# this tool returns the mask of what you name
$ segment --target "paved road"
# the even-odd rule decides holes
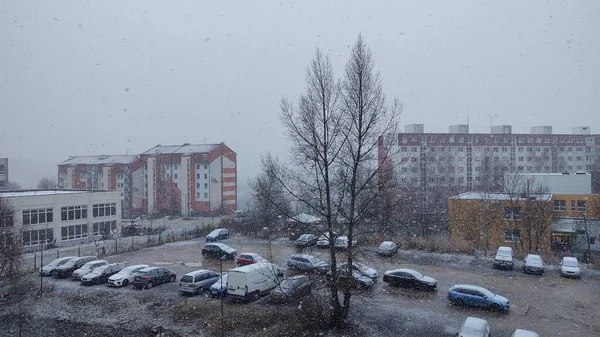
[[[600,279],[596,273],[585,273],[581,280],[562,279],[556,271],[549,270],[544,276],[525,275],[517,271],[502,271],[491,268],[491,262],[472,258],[410,252],[402,252],[391,258],[382,258],[367,247],[358,259],[375,268],[381,275],[385,270],[402,267],[413,268],[438,280],[439,291],[431,293],[407,290],[389,287],[380,279],[373,290],[361,294],[355,303],[353,316],[364,323],[371,335],[420,336],[453,336],[464,319],[469,316],[482,317],[490,322],[494,336],[507,337],[517,328],[530,329],[538,332],[543,336],[600,336],[600,302],[598,298]],[[179,276],[199,267],[219,270],[219,262],[203,259],[200,252],[204,244],[203,239],[172,243],[161,246],[108,257],[110,261],[118,262],[141,263],[166,266],[176,271]],[[446,290],[456,283],[469,283],[483,286],[508,298],[511,302],[511,311],[505,314],[449,305],[446,299]],[[269,243],[264,240],[234,237],[223,242],[241,252],[256,252],[282,266],[295,250],[288,240],[276,240]],[[308,252],[327,261],[327,251],[315,249]],[[177,284],[162,285],[161,292],[177,292]],[[224,262],[223,269],[235,267],[232,262]],[[134,289],[118,289],[126,293]],[[48,280],[48,282],[65,282],[61,280]]]

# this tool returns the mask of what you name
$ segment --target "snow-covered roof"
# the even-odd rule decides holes
[[[137,159],[137,155],[96,155],[92,156],[77,156],[71,157],[59,165],[103,165],[124,164],[128,164],[132,163]]]
[[[211,151],[219,145],[217,144],[184,144],[182,145],[169,145],[161,146],[163,145],[158,145],[141,154],[144,155],[148,155],[171,154],[182,154],[203,153],[207,153]]]
[[[507,201],[512,200],[527,200],[530,198],[534,198],[539,201],[550,201],[553,195],[548,193],[534,194],[529,194],[529,198],[522,198],[519,194],[499,193],[473,192],[467,192],[454,196],[450,197],[451,199],[472,200],[503,200]]]
[[[289,222],[314,223],[319,222],[322,220],[320,218],[310,215],[302,213],[288,219]]]
[[[0,192],[0,198],[17,197],[33,196],[42,195],[59,195],[66,194],[87,193],[92,191],[80,190],[19,190],[17,191],[8,191]]]

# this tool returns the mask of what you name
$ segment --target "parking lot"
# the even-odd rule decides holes
[[[494,336],[509,336],[517,328],[537,331],[542,336],[600,336],[600,302],[597,298],[600,282],[597,271],[584,270],[582,279],[576,280],[561,278],[558,271],[551,268],[544,276],[524,275],[516,267],[514,271],[493,270],[491,260],[462,256],[402,251],[390,258],[379,257],[375,252],[375,247],[361,247],[361,253],[357,255],[358,260],[376,269],[379,273],[379,280],[372,290],[360,292],[355,298],[351,317],[363,331],[370,335],[423,336],[453,336],[465,318],[469,316],[484,318],[490,322]],[[131,265],[141,263],[166,267],[175,271],[179,277],[185,273],[200,268],[219,270],[220,266],[218,261],[202,259],[200,252],[204,244],[203,239],[170,243],[160,246],[108,257],[109,262],[126,262]],[[447,289],[458,283],[480,285],[511,300],[511,309],[507,314],[450,305],[446,298]],[[157,296],[170,299],[176,303],[190,300],[189,296],[181,296],[177,289],[177,283],[164,284],[149,290],[139,291],[131,287],[124,289],[108,289],[104,286],[82,287],[73,281],[44,278],[44,283],[61,292],[89,293],[110,291],[126,301],[128,297],[136,299]],[[273,240],[269,243],[265,240],[235,236],[222,242],[238,250],[238,254],[245,252],[255,252],[285,268],[287,259],[296,249],[287,239]],[[380,279],[385,270],[401,267],[415,269],[438,280],[438,290],[434,292],[424,292],[390,287]],[[162,324],[181,333],[187,331],[184,322],[178,322],[176,327],[166,317],[148,318],[148,323]],[[130,312],[119,313],[116,307],[116,312],[110,312],[123,321],[143,319]],[[328,251],[315,248],[304,251],[324,260],[328,260]],[[192,299],[203,301],[216,301],[206,296],[200,296]],[[234,267],[234,262],[223,262],[223,270]],[[226,306],[237,305],[226,301]]]

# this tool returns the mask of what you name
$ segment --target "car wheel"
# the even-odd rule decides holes
[[[123,279],[122,286],[124,287],[128,287],[126,286],[130,283],[129,282],[126,278],[124,281]]]
[[[153,286],[153,282],[148,282],[147,286],[146,284],[146,289],[151,289]]]
[[[176,276],[172,275],[169,280],[170,284],[171,283],[175,282],[176,278]]]
[[[260,293],[259,291],[255,291],[257,292],[253,293],[252,300],[255,301],[259,299],[260,299]]]

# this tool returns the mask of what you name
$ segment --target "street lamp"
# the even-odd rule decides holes
[[[224,335],[224,302],[223,304],[224,298],[224,294],[221,294],[220,304],[221,314],[221,337],[225,336]],[[223,260],[227,257],[224,255],[219,259],[220,269],[220,276],[221,274],[220,281],[220,288],[222,292],[223,286],[223,271],[222,264]]]

